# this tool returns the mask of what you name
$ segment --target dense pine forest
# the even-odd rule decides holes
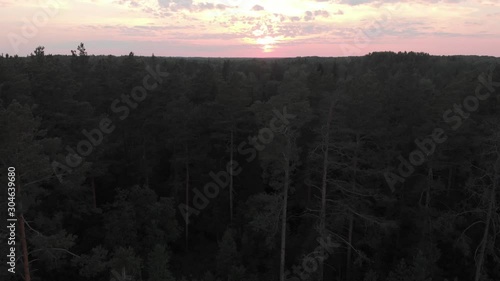
[[[434,56],[424,53],[372,53],[363,57],[266,59],[195,58],[120,56],[94,56],[81,44],[67,56],[45,54],[42,46],[26,57],[0,55],[0,160],[2,219],[5,225],[12,195],[6,189],[15,186],[15,232],[3,226],[0,280],[196,281],[412,281],[500,281],[500,95],[500,69],[495,67],[500,58],[473,56]]]

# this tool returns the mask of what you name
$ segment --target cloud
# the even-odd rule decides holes
[[[353,6],[364,4],[365,4],[373,2],[380,2],[377,0],[342,0],[338,2],[341,4],[345,4]]]
[[[231,8],[231,6],[219,3],[207,2],[203,2],[195,4],[194,5],[193,0],[158,0],[158,3],[161,8],[167,10],[174,12],[181,10],[185,10],[191,12],[199,12],[209,10],[226,10],[227,8]]]
[[[331,2],[335,2],[339,4],[344,4],[352,6],[367,4],[376,4],[380,5],[381,4],[394,3],[398,3],[402,4],[411,2],[413,1],[401,0],[389,0],[385,1],[377,0],[339,0],[335,1],[331,1]],[[434,4],[439,3],[458,3],[466,1],[467,0],[421,0],[415,2],[424,3],[430,3]],[[330,0],[316,0],[316,2],[327,2]]]
[[[218,4],[206,2],[202,3],[200,3],[192,6],[192,10],[200,11],[207,10],[213,10],[215,9],[220,10],[224,10],[227,8],[229,8],[229,6],[222,4]]]
[[[306,11],[305,13],[304,20],[306,21],[310,21],[314,19],[314,16],[312,12],[310,11]]]
[[[120,0],[117,2],[121,5],[128,5],[130,7],[136,8],[140,6],[140,1],[136,0]]]
[[[278,28],[278,34],[282,35],[286,37],[293,38],[302,36],[306,36],[309,38],[313,38],[310,36],[323,36],[330,32],[332,28],[330,25],[323,25],[307,23],[290,23],[283,25]]]
[[[193,5],[193,1],[191,0],[158,0],[158,3],[160,7],[164,8],[168,8],[172,10],[185,9],[189,9]]]
[[[330,16],[329,12],[324,10],[318,10],[314,11],[314,16],[321,16],[326,18]]]
[[[252,7],[252,10],[255,11],[263,11],[264,9],[265,8],[259,5],[256,5]]]
[[[304,20],[306,21],[310,21],[315,20],[316,17],[322,17],[326,18],[330,17],[330,13],[328,11],[324,10],[318,10],[314,11],[306,11],[305,13]]]

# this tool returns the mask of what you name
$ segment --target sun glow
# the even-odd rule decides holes
[[[22,55],[31,53],[37,45],[47,45],[46,53],[66,54],[73,48],[83,41],[90,52],[102,54],[127,54],[131,51],[143,54],[198,56],[273,56],[285,54],[289,56],[306,55],[345,56],[347,51],[342,46],[356,45],[356,55],[385,50],[398,51],[411,50],[439,54],[485,54],[499,56],[500,23],[497,19],[500,12],[500,0],[428,1],[392,1],[358,0],[354,1],[300,0],[219,0],[215,1],[197,0],[89,0],[67,1],[49,1],[45,4],[37,4],[33,1],[0,0],[0,36],[9,40],[0,40],[0,50],[5,53]],[[22,34],[32,33],[24,19],[28,20],[31,26],[36,20],[36,38]],[[361,39],[363,47],[356,43]]]
[[[281,35],[280,37],[264,36],[266,37],[257,38],[255,42],[256,44],[261,45],[262,50],[267,53],[270,52],[271,52],[278,46],[276,46],[279,42],[281,38]]]

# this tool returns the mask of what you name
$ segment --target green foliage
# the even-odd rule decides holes
[[[204,274],[203,281],[220,281],[220,279],[216,279],[216,276],[210,271],[209,271]]]
[[[139,276],[142,263],[142,259],[136,255],[133,249],[129,247],[125,248],[124,247],[120,247],[112,253],[112,257],[109,263],[112,273],[115,272],[122,275],[129,276],[136,278]]]
[[[274,249],[276,236],[279,232],[280,214],[281,216],[283,197],[276,194],[272,194],[260,193],[248,199],[247,205],[248,207],[248,211],[247,216],[249,220],[249,225],[253,231],[264,234],[266,244],[270,249]]]
[[[89,254],[84,254],[79,257],[73,259],[73,263],[79,268],[79,274],[84,277],[91,278],[96,276],[105,272],[108,267],[108,251],[101,246],[96,246],[98,247],[93,248]]]
[[[246,271],[245,267],[241,265],[237,266],[233,265],[234,266],[231,266],[228,276],[228,281],[234,281],[245,280]]]
[[[378,275],[374,270],[370,269],[365,275],[363,281],[378,281],[379,279]]]
[[[173,281],[175,280],[172,275],[169,269],[169,263],[170,257],[165,246],[158,244],[154,246],[154,247],[150,253],[149,253],[146,267],[146,271],[149,277],[148,278],[149,281]]]
[[[159,199],[153,190],[146,187],[133,186],[130,190],[120,190],[114,203],[109,206],[109,211],[106,212],[106,240],[109,245],[134,245],[136,249],[143,251],[150,252],[146,249],[152,249],[158,241],[163,241],[167,243],[171,241],[175,241],[179,236],[180,230],[177,225],[177,221],[172,218],[176,215],[172,200],[164,198]],[[139,236],[145,237],[145,239],[137,241]]]
[[[233,268],[238,262],[238,255],[236,243],[233,237],[233,232],[231,229],[227,229],[224,234],[220,243],[219,244],[219,250],[216,257],[217,267],[217,271],[219,276],[230,276],[233,272]],[[236,270],[236,276],[238,271]]]
[[[394,270],[390,272],[388,278],[385,280],[390,281],[431,281],[433,277],[430,277],[430,273],[428,270],[428,262],[421,251],[419,251],[413,260],[413,262],[410,266],[403,258]]]

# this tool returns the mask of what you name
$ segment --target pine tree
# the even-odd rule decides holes
[[[292,114],[296,117],[292,120],[282,121],[282,126],[275,129],[272,139],[258,155],[264,170],[264,177],[272,188],[282,191],[283,201],[281,221],[280,272],[279,270],[280,281],[285,281],[285,264],[286,250],[288,198],[292,179],[292,175],[299,163],[299,148],[297,145],[297,141],[300,135],[302,127],[310,120],[311,116],[308,100],[304,99],[308,96],[309,92],[305,85],[305,77],[304,72],[299,69],[292,69],[286,73],[284,81],[279,90],[279,95],[273,97],[265,103],[257,103],[252,106],[257,118],[259,124],[266,127],[273,118],[273,110],[281,109],[288,114]]]
[[[233,232],[231,229],[227,229],[224,234],[220,243],[219,244],[219,250],[217,256],[216,256],[218,276],[222,277],[225,281],[234,265],[237,265],[238,261],[238,254],[237,250],[236,243],[233,237]]]
[[[160,244],[156,244],[153,249],[148,256],[147,265],[147,273],[149,281],[173,281],[175,280],[172,275],[170,271],[168,266],[170,257],[167,251],[166,247]]]

